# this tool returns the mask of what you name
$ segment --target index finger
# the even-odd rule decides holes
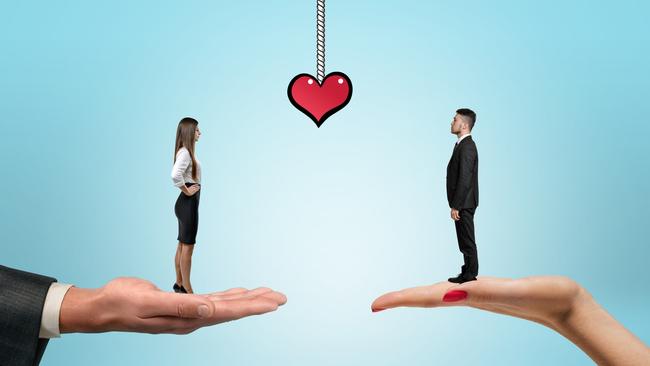
[[[210,319],[206,319],[212,324],[220,323],[239,319],[245,317],[255,315],[259,315],[277,310],[278,308],[286,303],[286,296],[279,292],[273,291],[269,293],[250,298],[226,300],[214,301],[215,310]]]

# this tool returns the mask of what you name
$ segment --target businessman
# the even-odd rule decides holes
[[[448,279],[452,283],[462,283],[475,280],[478,273],[478,257],[474,229],[474,215],[479,201],[478,180],[478,154],[476,145],[472,138],[471,133],[476,121],[476,113],[469,109],[463,108],[457,110],[451,124],[451,133],[458,137],[450,160],[447,167],[446,187],[449,206],[451,210],[450,214],[455,226],[459,248],[463,255],[464,264],[461,268],[461,273]]]
[[[247,289],[239,288],[203,295],[170,293],[161,291],[149,281],[135,278],[118,278],[97,289],[84,289],[57,283],[55,279],[6,267],[0,265],[0,365],[25,366],[36,366],[40,362],[49,339],[59,337],[60,333],[91,333],[121,331],[158,334],[158,333],[186,334],[203,327],[273,311],[286,302],[285,295],[267,288]]]

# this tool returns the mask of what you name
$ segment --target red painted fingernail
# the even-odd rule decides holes
[[[375,312],[379,312],[385,310],[384,308],[376,308],[372,309],[373,314]]]
[[[460,301],[466,299],[468,295],[466,291],[458,290],[454,290],[447,292],[443,297],[443,301],[446,302],[455,302]]]

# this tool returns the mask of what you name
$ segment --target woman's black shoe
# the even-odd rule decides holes
[[[179,292],[182,293],[188,294],[187,293],[187,291],[181,284]]]
[[[174,283],[173,287],[173,291],[176,293],[180,293],[182,288],[182,286],[177,285],[179,284]]]

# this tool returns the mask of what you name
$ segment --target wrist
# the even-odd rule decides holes
[[[611,316],[605,309],[601,307],[585,289],[580,288],[579,293],[574,300],[570,311],[563,317],[554,321],[552,328],[583,350],[597,365],[639,365],[650,358],[650,349],[639,339]]]
[[[72,333],[77,332],[90,333],[102,331],[101,319],[101,315],[97,310],[97,304],[99,297],[99,290],[93,289],[84,289],[75,287],[71,287],[66,294],[61,305],[59,321],[60,333]]]
[[[579,286],[575,295],[570,299],[566,310],[547,320],[547,325],[552,328],[561,333],[565,333],[570,331],[575,328],[576,322],[582,321],[587,316],[595,311],[602,309],[598,303],[593,298],[582,286]]]

